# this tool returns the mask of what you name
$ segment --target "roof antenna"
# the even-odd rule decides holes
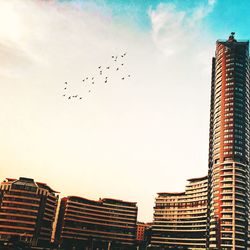
[[[236,42],[235,37],[234,39],[235,32],[231,32],[231,34],[228,39],[229,42]]]

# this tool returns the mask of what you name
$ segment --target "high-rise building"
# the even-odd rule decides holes
[[[32,246],[42,246],[46,247],[50,246],[53,225],[58,199],[57,192],[50,188],[47,184],[33,181],[33,179],[21,177],[22,178],[16,179],[7,178],[0,185],[0,241],[10,242],[13,237],[18,241],[22,241]]]
[[[207,176],[203,177],[189,179],[185,192],[177,193],[158,193],[154,209],[154,219],[152,227],[151,246],[158,249],[206,249],[206,239],[207,217]]]
[[[90,200],[85,198],[73,196],[69,196],[61,199],[60,209],[58,218],[56,234],[56,240],[59,245],[65,249],[72,249],[73,247],[95,249],[127,249],[135,247],[136,236],[137,206],[135,202],[130,202],[107,198],[97,200],[99,201]]]
[[[210,249],[223,249],[228,250],[243,249],[247,249],[248,241],[249,207],[249,147],[250,133],[249,128],[250,120],[250,112],[249,71],[249,42],[236,40],[232,32],[228,40],[218,40],[216,43],[216,49],[215,56],[212,61],[211,107],[210,116],[209,166],[208,179],[208,228],[207,247]]]

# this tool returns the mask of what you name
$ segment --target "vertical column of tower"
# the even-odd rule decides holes
[[[207,215],[207,237],[206,242],[208,248],[210,240],[209,234],[209,230],[211,221],[212,202],[212,185],[211,187],[212,179],[213,153],[212,149],[213,145],[213,130],[214,110],[214,93],[215,85],[214,87],[215,81],[215,59],[213,56],[212,61],[212,65],[211,84],[211,88],[210,107],[210,120],[209,139],[209,152],[208,159],[209,157],[208,166],[209,164],[208,171],[208,188]]]
[[[248,233],[249,201],[249,118],[249,62],[248,41],[244,42],[237,42],[234,38],[234,32],[227,41],[217,41],[216,46],[216,56],[213,63],[211,103],[210,124],[209,163],[208,181],[209,179],[208,198],[208,243],[207,245],[209,249],[247,249]]]

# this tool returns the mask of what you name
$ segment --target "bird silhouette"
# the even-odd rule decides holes
[[[104,66],[100,65],[96,67],[96,71],[95,74],[89,75],[89,77],[84,76],[82,80],[83,84],[85,81],[85,84],[81,86],[83,87],[88,86],[87,92],[90,93],[93,89],[87,84],[93,84],[97,83],[96,87],[100,86],[98,85],[100,79],[102,83],[112,83],[112,75],[105,73],[108,69],[110,74],[116,72],[119,78],[119,74],[117,71],[123,72],[125,68],[126,67],[123,67],[126,63],[123,58],[127,55],[127,52],[123,52],[125,53],[111,55],[113,63],[107,66]],[[80,100],[84,99],[84,96],[79,96],[79,93],[74,95],[69,96],[66,91],[63,92],[62,96],[67,98],[68,99],[72,99],[76,98]],[[131,77],[131,75],[125,72],[125,74],[121,75],[120,78],[123,81]],[[67,86],[65,85],[70,84],[66,81],[63,83],[65,83],[64,90],[68,90],[67,89]],[[111,80],[109,80],[110,78],[111,76]],[[119,63],[114,63],[117,62]]]

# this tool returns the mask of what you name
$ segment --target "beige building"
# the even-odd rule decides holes
[[[45,247],[50,246],[53,226],[58,199],[57,192],[50,188],[46,183],[36,182],[33,179],[21,177],[18,179],[14,179],[8,178],[3,181],[0,186],[0,241],[10,242],[13,237],[17,240],[25,242],[30,245],[35,246],[43,246]]]
[[[207,176],[204,177],[189,179],[185,192],[177,193],[158,193],[158,197],[156,198],[154,210],[154,219],[152,227],[151,245],[153,248],[170,249],[206,249],[206,239],[207,217]]]
[[[100,199],[96,201],[87,199],[82,197],[73,196],[69,196],[61,199],[60,209],[58,218],[56,234],[56,239],[60,246],[66,249],[76,247],[83,249],[125,249],[134,248],[136,241],[137,206],[135,202],[131,202],[108,198]]]

